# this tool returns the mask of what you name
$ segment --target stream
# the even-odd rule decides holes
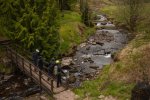
[[[108,20],[104,15],[97,15],[97,21],[96,25],[97,29],[95,34],[92,36],[90,36],[88,40],[78,46],[76,51],[73,57],[69,57],[63,58],[62,63],[64,63],[64,67],[62,68],[69,70],[70,74],[70,85],[74,87],[76,87],[80,86],[83,81],[87,80],[92,79],[97,76],[102,68],[106,65],[113,63],[113,56],[116,52],[120,50],[126,45],[128,40],[127,35],[126,33],[121,30],[117,29],[116,26],[109,21]]]

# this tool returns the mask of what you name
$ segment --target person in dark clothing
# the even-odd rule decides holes
[[[54,74],[56,75],[57,79],[57,87],[59,87],[62,82],[61,83],[61,78],[62,74],[64,74],[62,70],[61,69],[61,65],[59,59],[58,61],[57,59],[56,64],[54,67]]]
[[[38,63],[39,70],[40,68],[42,71],[44,63],[42,58],[43,57],[39,56]]]
[[[55,58],[52,58],[48,66],[48,75],[51,76],[49,75],[53,74],[55,63]]]
[[[38,65],[38,61],[39,55],[40,57],[39,50],[37,48],[35,52],[33,52],[32,57],[33,62],[36,67]]]

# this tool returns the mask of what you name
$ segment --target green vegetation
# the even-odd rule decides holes
[[[48,62],[51,57],[60,57],[59,55],[63,54],[68,55],[72,53],[73,51],[73,47],[86,40],[88,36],[94,33],[94,28],[88,27],[82,23],[82,14],[80,14],[80,11],[78,5],[79,5],[77,1],[75,0],[14,0],[16,1],[10,0],[1,0],[0,3],[0,36],[3,37],[5,36],[9,38],[15,43],[21,46],[18,50],[22,52],[20,48],[25,49],[28,51],[33,52],[36,48],[40,49],[40,51],[43,57],[45,57]],[[1,71],[5,71],[5,66],[1,64],[0,69]],[[1,50],[0,53],[2,52]]]
[[[109,74],[110,66],[105,66],[102,71],[102,72],[95,80],[85,81],[81,87],[76,89],[74,89],[74,91],[78,96],[79,94],[80,98],[85,98],[87,93],[88,95],[89,93],[89,95],[92,99],[93,100],[99,100],[98,97],[98,96],[103,95],[108,96],[110,95],[116,97],[120,100],[125,100],[129,98],[130,98],[131,90],[133,88],[134,84],[128,84],[124,82],[112,80],[111,79]]]
[[[144,6],[141,6],[141,10],[140,17],[139,21],[137,22],[135,31],[130,34],[134,34],[134,36],[133,40],[129,41],[128,45],[122,50],[115,54],[115,59],[116,57],[117,61],[110,65],[104,67],[100,74],[96,79],[88,81],[85,81],[80,88],[78,88],[74,89],[74,92],[78,95],[79,95],[81,100],[87,97],[87,95],[89,96],[91,100],[99,100],[98,96],[102,95],[107,96],[111,95],[119,100],[125,100],[130,99],[131,95],[131,91],[135,85],[137,81],[150,81],[149,72],[150,67],[149,69],[150,62],[149,64],[150,55],[149,57],[150,43],[150,18],[148,17],[150,13],[150,3],[145,1]],[[129,24],[126,22],[125,17],[123,13],[123,7],[122,5],[118,5],[112,2],[113,3],[106,3],[105,0],[102,0],[103,4],[105,4],[106,5],[101,8],[100,7],[100,12],[107,15],[109,19],[119,26],[119,27],[124,28],[129,30],[130,33],[130,28]],[[114,0],[112,1],[116,1],[118,0]]]
[[[87,37],[93,33],[94,33],[94,29],[93,28],[89,28],[87,27],[82,23],[81,22],[81,15],[79,13],[70,11],[64,11],[62,15],[60,16],[62,16],[58,22],[60,26],[59,32],[60,34],[60,41],[61,45],[60,50],[62,54],[66,54],[69,53],[65,51],[69,51],[70,54],[72,51],[72,47],[77,45],[78,44],[79,44],[85,40],[86,40]]]
[[[17,44],[19,43],[21,47],[27,49],[32,52],[33,51],[37,48],[40,49],[41,53],[45,58],[49,59],[53,56],[58,57],[59,54],[67,53],[68,49],[70,53],[73,45],[74,46],[85,40],[85,39],[88,35],[92,33],[91,28],[86,27],[82,22],[80,12],[77,12],[79,8],[76,7],[76,6],[78,2],[73,0],[42,0],[30,1],[32,0],[18,0],[14,1],[6,0],[1,0],[0,3],[0,14],[3,16],[0,16],[0,29],[1,27],[0,33],[4,33],[1,35],[4,35],[15,41]]]
[[[117,24],[119,25],[117,26],[122,25],[126,25],[128,28],[129,30],[129,26],[127,22],[126,21],[124,14],[122,10],[123,10],[123,6],[114,4],[112,5],[107,5],[100,10],[101,12],[108,15],[109,17],[114,19],[113,21]],[[150,10],[150,3],[144,3],[142,8],[142,6],[141,5],[140,19],[137,24],[136,30],[135,31],[137,32],[150,31],[149,24],[150,26],[150,18],[148,17],[150,13],[149,8]]]

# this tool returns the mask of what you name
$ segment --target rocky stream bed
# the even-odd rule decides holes
[[[66,57],[62,59],[62,62],[64,66],[63,68],[69,70],[70,74],[70,83],[73,83],[69,85],[75,87],[76,87],[81,85],[82,81],[87,80],[88,80],[97,76],[102,68],[106,65],[111,64],[113,61],[113,57],[116,52],[120,50],[126,45],[128,40],[126,32],[120,29],[117,29],[115,25],[110,22],[104,15],[97,15],[97,21],[96,25],[97,29],[95,34],[92,36],[90,36],[88,40],[78,46],[76,51],[73,57]]]

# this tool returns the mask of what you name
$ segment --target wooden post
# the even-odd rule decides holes
[[[66,82],[66,87],[67,85],[66,89],[70,88],[69,87],[69,81],[67,77]]]
[[[17,57],[18,59],[17,54],[15,51],[16,61],[15,59],[16,63],[17,67],[18,65]]]
[[[54,88],[53,84],[53,80],[51,80],[51,90],[53,93],[53,88]]]
[[[5,49],[7,57],[8,57],[8,50],[6,46],[5,45]]]
[[[32,77],[32,71],[31,64],[29,64],[30,70],[30,74]]]
[[[11,62],[11,68],[13,68],[13,59],[12,54],[10,49],[9,49]],[[9,56],[9,55],[8,54],[8,56]],[[13,70],[14,72],[14,69]]]
[[[24,73],[24,58],[22,58],[22,69]]]
[[[42,90],[41,83],[41,70],[39,68],[39,75],[40,87],[40,92]]]

